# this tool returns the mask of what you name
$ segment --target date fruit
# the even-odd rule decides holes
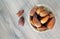
[[[18,24],[20,26],[24,26],[24,23],[25,21],[23,16],[19,19]]]
[[[43,18],[39,21],[43,24],[46,23],[48,21],[49,17],[50,16],[47,16]]]
[[[48,29],[52,29],[55,23],[55,18],[53,18],[48,22],[47,27]]]
[[[37,7],[38,6],[34,6],[31,10],[30,12],[30,16],[33,16],[35,14]]]
[[[24,13],[24,10],[23,9],[19,11],[16,15],[19,17]]]

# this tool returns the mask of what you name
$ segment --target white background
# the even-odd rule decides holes
[[[60,39],[60,0],[0,0],[0,39]],[[47,5],[53,9],[55,13],[54,13],[56,18],[56,22],[54,28],[50,31],[42,33],[39,33],[32,30],[27,20],[28,20],[28,14],[30,9],[35,5],[37,4],[43,4]],[[19,18],[16,16],[16,13],[20,10],[22,9],[26,10],[25,11],[23,15],[24,15],[25,19],[25,23],[23,27],[21,27],[17,25],[18,21]]]

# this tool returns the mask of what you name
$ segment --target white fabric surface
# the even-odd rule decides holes
[[[0,0],[0,39],[60,39],[60,0]],[[28,14],[30,9],[35,5],[37,4],[45,4],[52,8],[53,9],[55,13],[54,13],[56,17],[56,22],[54,27],[53,30],[43,33],[38,33],[32,30],[27,20],[28,20]],[[20,9],[24,9],[25,10],[24,15],[25,19],[25,23],[24,27],[19,27],[17,24],[19,18],[16,16],[16,14]]]

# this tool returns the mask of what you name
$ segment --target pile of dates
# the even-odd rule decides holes
[[[55,17],[53,13],[53,12],[48,10],[49,8],[42,6],[37,7],[39,6],[37,6],[35,6],[31,9],[30,14],[30,22],[33,28],[39,31],[44,31],[50,29],[52,29],[55,23]]]

